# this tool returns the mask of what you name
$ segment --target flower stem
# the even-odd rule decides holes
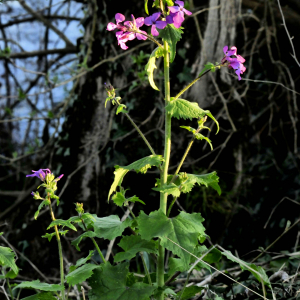
[[[170,158],[171,144],[171,116],[165,110],[165,142],[164,157],[163,168],[161,174],[161,186],[167,183],[168,170]],[[165,101],[166,107],[170,101],[170,90],[169,67],[169,58],[168,45],[166,41],[164,41],[164,74],[165,96]],[[157,263],[157,282],[159,287],[162,287],[164,284],[164,260],[165,248],[159,245],[159,253]],[[160,193],[160,208],[166,215],[167,209],[167,201],[168,193]],[[157,300],[164,300],[164,295],[162,292]]]
[[[59,252],[60,268],[61,285],[64,287],[64,271],[63,258],[61,242],[57,226],[55,224],[54,228],[55,228],[56,237],[58,245]],[[49,192],[48,194],[48,199],[50,203],[49,205],[50,213],[53,222],[54,221],[57,219],[55,219],[54,214],[52,208]],[[62,292],[62,300],[66,299],[65,298],[64,289]]]
[[[124,113],[128,119],[138,132],[148,147],[152,154],[152,155],[156,155],[153,149],[147,139],[136,124],[134,122],[130,116],[129,117],[128,113]],[[119,105],[120,105],[119,101],[115,99],[118,104]]]
[[[207,73],[212,70],[210,69],[206,71],[202,74],[201,75],[201,76],[199,76],[188,85],[184,88],[175,96],[173,100],[176,100],[177,99],[187,90],[200,79],[201,79],[203,75],[207,74]]]

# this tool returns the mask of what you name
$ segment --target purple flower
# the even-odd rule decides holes
[[[45,180],[46,175],[51,173],[50,169],[40,169],[37,171],[32,170],[33,173],[34,171],[34,174],[26,175],[26,177],[37,177],[43,181]]]
[[[134,35],[134,39],[135,37],[139,40],[147,40],[147,37],[145,35],[147,35],[148,34],[144,31],[141,31],[139,28],[144,25],[144,18],[142,17],[140,17],[136,19],[135,18],[131,13],[132,21],[133,22],[129,21],[124,22],[124,25],[128,26],[130,30],[131,29],[137,30],[143,33],[143,34],[137,33],[133,33]]]
[[[241,80],[241,76],[240,75],[244,73],[246,71],[246,67],[242,64],[246,61],[245,60],[242,56],[238,55],[237,54],[237,49],[234,45],[228,52],[228,46],[223,47],[223,51],[225,55],[223,59],[222,60],[222,64],[224,64],[227,60],[228,64],[228,68],[230,69],[234,69],[236,74],[238,75],[238,80]]]
[[[119,13],[118,12],[115,16],[116,22],[118,24],[115,24],[111,22],[108,23],[107,28],[108,31],[111,31],[117,28],[118,29],[122,30],[123,31],[127,31],[127,28],[125,26],[121,25],[119,25],[119,23],[124,21],[125,20],[125,16]]]
[[[160,29],[164,29],[166,27],[167,23],[166,21],[157,21],[161,14],[162,13],[158,12],[150,16],[146,18],[145,17],[144,23],[145,21],[145,25],[150,26],[152,25],[151,30],[151,34],[154,36],[158,36],[159,34],[159,33],[156,28],[156,27]]]
[[[167,18],[167,22],[169,23],[173,22],[174,26],[177,28],[179,28],[184,20],[184,14],[191,15],[192,15],[192,12],[189,11],[184,8],[184,2],[178,0],[174,2],[180,6],[174,6],[168,7],[170,11],[170,15]]]
[[[32,190],[31,195],[34,196],[35,196],[34,192]]]

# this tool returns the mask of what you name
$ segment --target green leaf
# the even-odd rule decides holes
[[[21,101],[25,99],[26,98],[26,94],[24,93],[22,89],[19,88],[18,91],[18,100]]]
[[[204,140],[203,139],[207,141],[209,144],[211,148],[212,151],[213,149],[213,147],[210,139],[206,137],[199,133],[197,133],[194,135],[196,139],[200,140]]]
[[[116,165],[115,168],[115,173],[114,171],[115,176],[113,184],[112,184],[109,192],[108,199],[108,201],[112,193],[116,191],[117,186],[120,186],[122,182],[124,177],[130,170],[134,170],[138,173],[146,173],[147,169],[151,168],[153,166],[159,167],[159,166],[162,160],[163,162],[163,157],[160,155],[151,155],[138,160],[131,164],[127,166],[120,166]]]
[[[204,289],[204,287],[192,286],[188,286],[190,287],[186,287],[183,291],[183,294],[182,291],[178,293],[178,297],[182,300],[186,300],[191,298]]]
[[[56,235],[56,232],[54,232],[50,234],[48,233],[46,233],[46,234],[41,237],[43,238],[48,238],[49,243],[50,242],[52,238],[52,237]],[[60,235],[67,235],[65,234],[69,231],[67,230],[63,231],[58,231]]]
[[[81,259],[77,260],[75,267],[78,267],[86,263],[86,261],[90,260],[93,255],[95,251],[91,250],[90,249],[89,254],[88,256],[84,258],[79,258]]]
[[[169,219],[168,218],[162,211],[163,210],[158,210],[150,213],[148,217],[142,210],[140,214],[137,219],[139,230],[139,232],[142,238],[146,240],[150,240],[154,237],[160,237],[166,235],[168,235],[172,230],[172,226]]]
[[[221,190],[219,184],[218,185],[219,179],[215,171],[207,174],[196,175],[196,174],[179,173],[179,178],[181,190],[182,192],[186,193],[190,192],[196,182],[199,186],[204,185],[207,187],[209,186],[216,190],[220,196]]]
[[[39,280],[36,280],[31,282],[27,281],[23,282],[14,287],[13,290],[17,289],[18,288],[31,288],[44,291],[54,291],[52,292],[58,291],[62,291],[64,290],[64,286],[63,286],[56,284],[41,283]]]
[[[144,212],[141,212],[137,220],[139,227],[141,237],[146,240],[149,240],[154,237],[159,237],[161,240],[161,245],[174,253],[183,259],[183,263],[187,266],[190,260],[190,254],[185,251],[173,243],[174,242],[192,253],[198,242],[199,235],[201,236],[205,235],[205,229],[202,223],[204,220],[199,213],[188,214],[184,212],[182,212],[174,218],[167,218],[165,214],[160,210],[152,212],[148,217]]]
[[[40,293],[24,298],[20,299],[22,300],[57,300],[57,298],[53,296],[54,295],[50,292],[42,292],[44,293]]]
[[[94,264],[84,264],[84,265],[78,268],[74,271],[70,273],[67,275],[66,276],[67,283],[72,285],[73,286],[82,282],[91,277],[94,269],[99,268],[99,266]]]
[[[93,237],[97,236],[95,232],[91,231],[87,231],[85,232],[79,236],[74,240],[70,243],[79,251],[81,251],[79,247],[79,243],[81,242],[83,238],[88,237]]]
[[[174,117],[178,119],[182,118],[184,119],[188,119],[192,120],[192,118],[203,118],[207,113],[208,112],[204,110],[199,107],[198,103],[194,102],[190,102],[186,100],[182,99],[178,99],[171,101],[166,107],[166,111],[173,117]]]
[[[15,272],[12,270],[8,271],[5,275],[5,278],[13,279],[17,277],[18,273],[19,273],[19,269],[17,266],[18,270],[17,272]]]
[[[161,48],[159,47],[157,47],[151,54],[148,62],[145,67],[145,70],[148,76],[148,79],[150,84],[152,88],[159,91],[154,81],[153,75],[154,69],[158,68],[155,66],[156,58],[163,56],[163,52]]]
[[[214,64],[213,64],[209,62],[207,64],[206,63],[204,67],[198,76],[199,77],[205,73],[207,71],[212,69],[213,67],[214,69]]]
[[[255,278],[261,283],[261,281],[270,288],[271,288],[271,284],[268,277],[263,268],[254,264],[248,263],[236,257],[229,251],[220,252],[223,253],[221,254],[227,257],[230,260],[239,264],[242,270],[247,270],[252,273]]]
[[[144,5],[146,14],[149,15],[148,6],[148,0],[145,0],[145,4]]]
[[[184,32],[179,28],[175,28],[173,24],[167,24],[167,26],[163,29],[158,29],[159,33],[159,37],[163,39],[163,40],[167,42],[170,48],[170,62],[172,63],[174,60],[176,53],[176,44],[181,38],[181,34]]]
[[[88,281],[92,289],[89,292],[89,300],[125,300],[134,299],[144,300],[148,299],[155,289],[155,287],[149,285],[141,282],[135,283],[130,286],[126,286],[126,281],[128,273],[129,263],[121,263],[115,266],[111,266],[109,262],[101,265],[101,268],[94,269],[94,273]]]
[[[156,253],[157,255],[157,250],[156,243],[153,241],[147,241],[142,239],[141,236],[137,235],[130,235],[132,236],[127,236],[123,237],[118,245],[124,250],[124,252],[120,252],[115,255],[114,260],[115,263],[118,262],[125,260],[129,260],[133,258],[139,252],[146,251],[144,252],[151,253]]]
[[[58,226],[63,226],[63,227],[65,226],[75,231],[77,231],[76,227],[71,224],[69,220],[64,220],[58,219],[56,220],[51,222],[47,229],[47,230],[51,228],[51,227]]]
[[[1,247],[0,245],[0,265],[4,266],[8,266],[9,267],[17,274],[18,272],[18,268],[15,262],[14,257],[15,259],[15,254],[10,248],[6,247]]]
[[[125,110],[126,106],[127,105],[121,104],[117,107],[116,115],[117,115],[121,112],[123,113],[127,113],[129,112]]]
[[[50,201],[48,200],[43,200],[40,204],[37,211],[36,211],[34,215],[34,219],[36,220],[38,216],[41,209],[45,206],[50,204]]]
[[[126,190],[122,189],[121,188],[121,192],[118,192],[112,196],[112,199],[114,203],[118,206],[122,207],[124,203],[131,202],[139,202],[145,205],[145,203],[137,197],[135,196],[133,196],[129,198],[125,198],[125,194]]]
[[[166,185],[161,186],[163,187],[152,188],[153,190],[158,191],[162,193],[165,193],[173,195],[175,197],[179,197],[180,195],[180,191],[178,187],[179,186],[177,186],[173,183]]]
[[[189,267],[185,264],[183,260],[179,258],[175,258],[171,257],[169,260],[169,268],[168,275],[169,277],[173,276],[176,272],[180,271],[181,272],[187,271]]]
[[[97,237],[111,240],[119,236],[121,236],[126,227],[132,226],[131,225],[133,221],[133,220],[127,218],[125,221],[121,222],[119,217],[116,215],[110,215],[110,216],[102,218],[96,218],[93,225],[94,226],[94,230],[97,236]]]

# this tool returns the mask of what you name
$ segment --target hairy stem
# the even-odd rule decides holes
[[[164,157],[163,168],[161,174],[161,186],[167,183],[168,170],[170,158],[171,144],[171,116],[165,110],[165,142]],[[168,45],[166,41],[164,41],[164,73],[165,95],[165,101],[166,107],[170,101],[170,90],[169,67],[169,60]],[[165,249],[159,244],[159,252],[157,264],[157,282],[159,287],[162,287],[164,284],[164,259]],[[168,194],[164,193],[160,193],[160,208],[166,215],[167,209],[167,198]],[[163,300],[165,295],[162,293],[158,299]]]
[[[58,245],[59,253],[60,267],[60,271],[61,285],[64,286],[64,271],[63,258],[61,242],[57,226],[55,224],[54,228],[55,228],[56,237]],[[49,192],[48,194],[48,199],[50,203],[49,205],[50,213],[53,222],[54,221],[56,220],[53,212],[51,202]],[[62,292],[62,300],[66,299],[65,298],[64,289]]]

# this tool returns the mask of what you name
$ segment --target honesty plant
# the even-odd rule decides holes
[[[161,0],[154,0],[153,7],[160,10],[145,18],[131,15],[132,21],[125,21],[125,16],[120,13],[115,14],[116,24],[111,22],[107,24],[107,31],[117,30],[116,35],[119,45],[124,50],[128,49],[127,42],[136,38],[140,40],[149,39],[158,46],[152,53],[145,68],[151,87],[158,91],[153,75],[156,58],[162,57],[164,61],[165,143],[163,155],[156,153],[145,136],[131,118],[126,110],[126,105],[121,103],[121,97],[116,97],[116,91],[111,84],[105,83],[107,98],[105,104],[110,101],[117,106],[116,114],[123,113],[139,133],[149,151],[149,155],[126,166],[115,166],[114,179],[108,194],[108,201],[112,201],[119,207],[123,207],[131,215],[122,219],[115,215],[100,218],[93,214],[83,212],[83,204],[75,203],[75,209],[78,215],[65,220],[55,220],[51,199],[54,199],[59,206],[59,197],[55,194],[58,182],[63,175],[56,178],[49,169],[40,169],[25,177],[37,177],[43,182],[39,187],[45,187],[44,195],[37,191],[30,194],[41,202],[35,215],[35,220],[44,206],[48,206],[52,221],[46,230],[54,228],[54,232],[46,233],[43,237],[50,241],[55,236],[58,244],[60,268],[60,284],[49,284],[36,281],[19,283],[14,289],[27,288],[36,290],[37,294],[29,299],[56,299],[53,295],[63,300],[67,299],[71,288],[87,281],[90,287],[88,294],[89,300],[140,300],[153,299],[162,300],[166,298],[179,299],[189,299],[202,291],[204,287],[185,287],[178,294],[169,285],[181,272],[188,272],[188,279],[193,269],[199,270],[205,268],[210,271],[210,264],[219,261],[222,255],[239,263],[242,268],[249,271],[264,285],[271,287],[267,276],[262,268],[244,262],[225,250],[221,252],[214,247],[208,249],[203,244],[207,238],[203,224],[204,220],[200,213],[187,213],[183,211],[179,213],[172,211],[174,203],[184,194],[191,192],[195,186],[211,187],[220,195],[219,177],[214,171],[207,174],[189,174],[181,170],[185,159],[195,140],[208,142],[212,149],[212,141],[202,134],[203,130],[211,130],[206,124],[208,117],[216,123],[218,133],[219,123],[208,110],[204,110],[196,103],[179,97],[204,75],[221,67],[233,68],[239,79],[246,69],[243,64],[246,60],[239,55],[235,46],[228,50],[228,45],[223,48],[224,56],[219,64],[207,63],[196,79],[184,88],[176,95],[171,97],[169,73],[170,63],[174,60],[176,52],[176,44],[181,38],[184,29],[180,27],[185,15],[193,14],[185,9],[183,1]],[[137,202],[146,206],[148,190],[144,195],[127,195],[122,181],[129,171],[145,174],[152,167],[159,169],[160,176],[152,190],[157,191],[157,209],[148,215],[142,211],[134,212],[133,205]],[[187,119],[194,120],[195,128],[184,125],[180,127],[192,133],[193,136],[174,173],[168,173],[171,148],[171,121],[173,117],[183,121]],[[70,243],[80,252],[80,242],[89,237],[95,246],[86,257],[80,259],[68,268],[66,276],[60,239],[61,235],[67,234],[69,230],[77,231],[76,225],[84,232]],[[106,260],[95,238],[113,241],[117,239],[121,251],[112,258]],[[14,256],[9,248],[0,247],[0,265],[11,268],[16,275],[18,270],[14,260]],[[144,277],[137,276],[130,268],[130,261],[136,257],[144,267]],[[140,29],[143,25],[151,26],[151,35]],[[96,264],[91,262],[92,256],[97,256],[102,263]],[[165,252],[167,249],[171,254],[166,262]],[[4,277],[9,282],[9,276],[4,271]],[[63,231],[57,228],[69,228]],[[12,290],[10,289],[12,299],[14,298]],[[145,7],[148,14],[147,0]],[[163,41],[156,40],[154,36],[159,38]],[[73,201],[66,197],[66,201]]]

